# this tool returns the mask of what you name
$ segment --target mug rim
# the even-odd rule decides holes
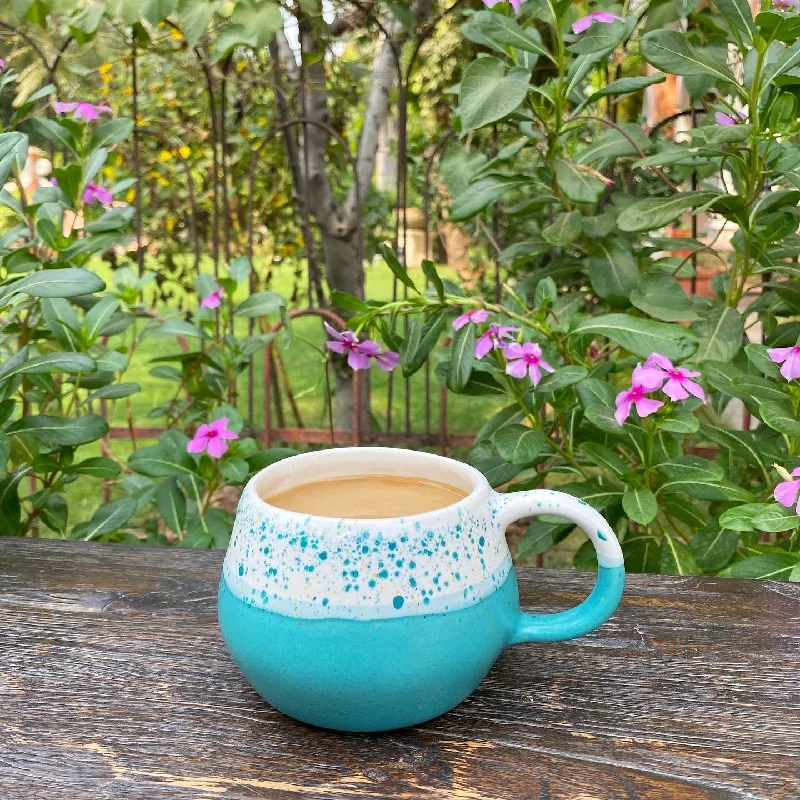
[[[399,520],[426,522],[443,513],[466,511],[476,508],[488,499],[492,491],[487,479],[480,471],[470,465],[445,456],[404,448],[382,447],[342,447],[302,453],[274,462],[253,475],[245,487],[242,497],[248,492],[252,502],[273,514],[282,514],[298,520],[313,519],[325,524],[353,524],[361,526],[395,523]],[[279,474],[289,462],[297,464],[298,460],[314,461],[319,459],[330,460],[345,457],[349,453],[359,453],[361,457],[371,454],[382,455],[415,459],[430,464],[440,463],[461,472],[471,484],[470,492],[457,502],[423,513],[400,516],[373,518],[357,518],[319,515],[288,510],[269,504],[257,491],[256,486],[265,476]]]

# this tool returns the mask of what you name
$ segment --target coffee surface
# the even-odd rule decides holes
[[[363,519],[405,517],[432,511],[451,505],[467,496],[467,492],[444,483],[420,478],[382,475],[357,475],[309,482],[272,493],[264,489],[259,494],[268,504],[289,511],[324,517]]]

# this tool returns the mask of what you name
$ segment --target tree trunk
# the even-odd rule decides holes
[[[331,289],[348,293],[362,299],[364,298],[364,275],[358,239],[359,232],[355,232],[346,238],[336,237],[322,229],[322,243],[325,261],[327,281]],[[344,430],[354,430],[354,391],[353,374],[342,358],[337,357],[333,360],[335,376],[335,427]],[[370,426],[369,387],[368,372],[362,373],[361,390],[361,434],[368,437]]]

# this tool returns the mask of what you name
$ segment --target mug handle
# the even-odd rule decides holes
[[[577,606],[564,611],[546,614],[532,614],[520,612],[510,643],[561,641],[581,636],[597,628],[610,618],[620,602],[625,582],[624,559],[618,540],[606,520],[586,502],[565,493],[546,490],[532,490],[495,495],[499,506],[496,519],[504,530],[512,522],[524,517],[546,514],[565,518],[580,527],[590,538],[597,554],[599,569],[595,587],[587,599]]]

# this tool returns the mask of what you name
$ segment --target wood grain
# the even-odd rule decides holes
[[[218,634],[214,602],[223,553],[2,538],[0,542],[0,799],[5,800],[215,800],[219,798],[473,800],[532,798],[539,800],[706,800],[712,798],[787,800],[800,798],[800,586],[786,583],[633,575],[618,614],[598,632],[575,641],[549,645],[524,645],[507,650],[480,689],[456,710],[424,726],[381,735],[343,735],[302,726],[270,709],[247,685],[230,660]],[[591,589],[591,574],[527,569],[519,571],[523,606],[540,612],[574,604]]]

